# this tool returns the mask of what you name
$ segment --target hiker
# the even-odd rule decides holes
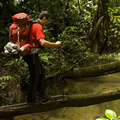
[[[43,67],[40,59],[38,55],[39,54],[28,54],[30,55],[23,56],[24,61],[28,64],[29,68],[30,76],[28,87],[27,99],[27,103],[32,103],[36,102],[36,100],[37,92],[39,94],[40,98],[44,98],[46,97],[45,93],[45,89],[46,85],[45,84],[45,71]],[[47,11],[42,11],[39,15],[38,19],[36,20],[40,23],[35,22],[37,23],[32,24],[29,35],[28,42],[30,44],[35,43],[31,46],[35,48],[48,47],[60,47],[62,42],[60,41],[55,42],[55,43],[50,42],[45,40],[45,35],[44,35],[42,26],[43,26],[47,25],[50,19],[50,13]]]

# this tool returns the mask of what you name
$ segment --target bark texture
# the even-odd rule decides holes
[[[117,62],[113,62],[101,65],[97,65],[92,67],[76,68],[74,68],[70,70],[66,73],[65,72],[64,77],[68,77],[72,78],[79,77],[77,78],[86,77],[90,77],[103,75],[107,74],[111,74],[116,72],[120,72],[120,61],[115,61]]]
[[[9,105],[5,106],[1,106],[0,109],[0,118],[7,118],[16,116],[21,115],[28,114],[32,113],[43,112],[60,108],[67,107],[83,107],[87,106],[101,103],[118,99],[120,99],[120,89],[115,89],[117,90],[105,91],[107,92],[98,93],[84,94],[78,95],[80,94],[74,95],[57,96],[54,96],[49,99],[43,100],[44,101],[39,101],[39,103],[33,104],[22,103],[18,104]]]

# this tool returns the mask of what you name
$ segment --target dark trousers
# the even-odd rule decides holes
[[[29,67],[30,77],[28,84],[27,100],[27,102],[30,102],[35,101],[36,96],[37,92],[38,91],[41,95],[42,97],[45,93],[45,71],[42,65],[39,57],[38,54],[33,54],[35,55],[27,55],[23,57],[24,61],[28,64]]]

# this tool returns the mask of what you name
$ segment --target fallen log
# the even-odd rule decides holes
[[[69,68],[64,70],[61,71],[63,72],[59,71],[51,75],[46,75],[45,77],[46,81],[48,79],[54,78],[58,76],[62,75],[68,72],[74,68],[74,65]]]
[[[68,77],[72,78],[79,77],[77,78],[86,77],[90,77],[103,75],[110,74],[118,72],[120,72],[120,61],[116,61],[116,62],[107,63],[107,64],[98,65],[90,67],[78,68],[74,68],[70,70],[64,74],[64,77]]]
[[[113,62],[105,64],[99,65],[88,67],[78,68],[74,68],[74,66],[71,67],[65,70],[62,70],[62,72],[60,71],[57,72],[52,75],[46,75],[46,80],[49,79],[54,78],[61,75],[68,78],[75,78],[90,77],[99,76],[108,74],[112,74],[115,73],[120,72],[120,61],[115,61],[117,62]]]
[[[88,94],[84,94],[78,95],[80,94],[74,95],[57,96],[54,96],[50,98],[52,99],[47,99],[42,101],[38,101],[40,102],[36,104],[30,104],[24,103],[9,105],[5,106],[1,106],[0,109],[0,118],[5,118],[14,117],[20,115],[28,114],[32,113],[43,112],[60,108],[67,107],[83,107],[96,104],[100,104],[101,103],[110,101],[120,99],[120,89],[115,89],[117,90],[105,91],[107,92],[97,93],[98,92]]]

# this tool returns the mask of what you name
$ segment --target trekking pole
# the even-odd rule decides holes
[[[60,48],[57,49],[59,49],[58,53],[59,51],[58,56],[59,54],[59,69],[61,73],[61,62],[60,59],[61,61],[60,56],[61,51],[60,53]],[[60,41],[60,38],[58,36],[58,41]]]
[[[59,59],[58,57],[59,63],[59,67],[60,73],[59,78],[61,86],[61,90],[63,97],[63,101],[64,99],[64,95],[63,84],[64,82],[62,74],[61,61],[61,49],[59,48],[58,50],[59,54],[58,52]],[[60,37],[58,37],[59,42],[60,41]]]
[[[61,90],[63,97],[63,101],[64,99],[64,92],[63,87],[64,89],[63,84],[64,82],[63,77],[62,73],[63,75],[62,70],[61,65],[62,67],[61,60],[61,49],[59,47],[58,51],[58,55],[59,59],[58,57],[59,63],[59,67],[60,73],[59,78],[59,82],[61,85]],[[61,12],[62,4],[61,0],[59,0],[59,3],[60,7],[59,5],[60,15],[62,15],[62,10]],[[62,25],[62,29],[61,29],[63,33],[63,18],[61,22],[59,18],[58,21],[60,23],[62,23],[61,27]],[[62,35],[58,34],[58,41],[60,41],[61,36]]]

